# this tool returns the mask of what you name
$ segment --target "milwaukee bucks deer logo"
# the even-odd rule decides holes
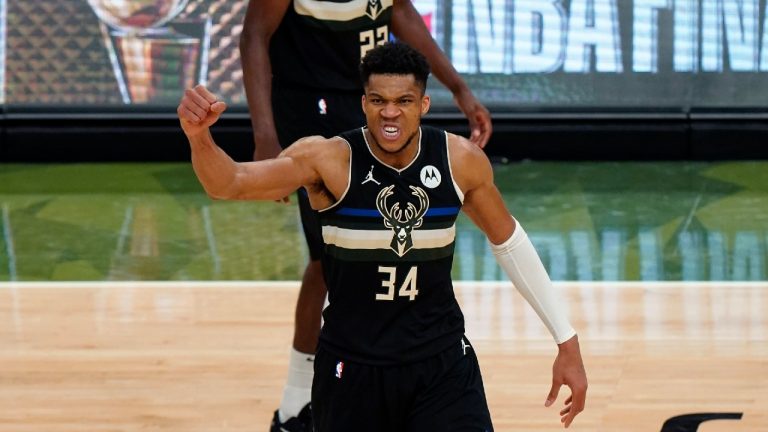
[[[383,8],[381,0],[368,0],[366,8],[366,15],[370,17],[374,21],[377,19]]]
[[[382,189],[378,194],[376,201],[377,208],[383,217],[385,227],[392,229],[394,233],[390,244],[390,248],[401,257],[413,247],[412,230],[421,226],[423,222],[423,218],[429,207],[429,200],[426,192],[419,187],[409,186],[413,195],[418,198],[418,207],[409,201],[404,210],[400,208],[400,202],[395,202],[390,208],[387,204],[387,198],[393,194],[394,184]]]

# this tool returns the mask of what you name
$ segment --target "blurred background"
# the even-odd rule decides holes
[[[765,280],[768,233],[768,14],[765,0],[554,0],[415,0],[415,5],[438,43],[493,114],[494,134],[486,150],[496,165],[496,179],[510,208],[525,224],[554,280]],[[0,277],[5,280],[280,279],[297,280],[306,258],[295,209],[267,203],[218,203],[205,197],[190,168],[188,147],[174,110],[184,88],[203,82],[231,105],[215,129],[216,139],[236,160],[250,160],[253,147],[237,47],[247,0],[0,0],[0,204],[1,208]],[[461,220],[455,276],[467,280],[494,280],[502,278],[482,237],[466,220]],[[424,122],[467,135],[467,125],[445,89],[432,79],[433,109]]]
[[[242,82],[238,43],[247,0],[0,0],[0,347],[0,432],[39,432],[173,430],[193,432],[265,430],[282,393],[296,292],[308,257],[295,203],[211,201],[204,193],[191,168],[188,145],[174,111],[184,89],[203,82],[231,106],[213,129],[217,141],[236,160],[250,160],[254,148]],[[492,113],[494,133],[486,149],[505,203],[525,227],[556,287],[567,296],[590,376],[589,406],[574,424],[578,431],[695,432],[699,421],[712,419],[700,431],[768,431],[768,296],[768,0],[413,0],[434,38]],[[471,338],[480,355],[497,430],[558,431],[557,415],[540,407],[551,375],[551,338],[536,316],[513,291],[479,230],[462,215],[457,223],[453,274]],[[435,79],[430,82],[433,109],[423,121],[466,136],[467,122]]]
[[[768,23],[765,0],[661,0],[657,1],[569,0],[548,1],[530,0],[414,0],[431,33],[480,98],[494,113],[495,133],[487,150],[491,156],[504,159],[597,160],[610,159],[697,160],[761,158],[766,157],[768,76]],[[243,0],[0,0],[0,161],[81,160],[186,160],[189,153],[177,127],[174,109],[184,88],[204,82],[232,106],[219,125],[219,140],[236,158],[250,158],[251,143],[237,46],[247,2]],[[445,90],[433,79],[430,88],[435,104],[426,121],[463,134],[467,126]]]

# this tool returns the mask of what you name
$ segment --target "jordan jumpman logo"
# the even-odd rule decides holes
[[[372,165],[370,170],[363,182],[360,183],[363,184],[364,184],[368,182],[373,182],[378,185],[380,185],[380,182],[373,178],[373,170],[374,166]]]

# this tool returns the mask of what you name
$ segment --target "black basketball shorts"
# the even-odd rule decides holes
[[[316,432],[489,432],[493,430],[477,358],[468,340],[464,339],[445,351],[425,360],[410,364],[391,366],[374,366],[346,361],[321,347],[315,357],[315,373],[312,391],[312,407]]]
[[[343,92],[325,91],[310,89],[288,88],[275,85],[272,89],[272,105],[274,119],[280,145],[284,148],[301,138],[314,135],[319,135],[329,138],[345,131],[365,126],[365,117],[362,111],[361,98],[363,92]],[[300,190],[297,196],[304,233],[312,260],[319,260],[323,250],[322,232],[317,212],[311,208],[305,191]]]

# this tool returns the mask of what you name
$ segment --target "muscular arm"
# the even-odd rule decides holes
[[[311,137],[302,139],[275,159],[243,163],[236,163],[216,144],[210,132],[210,127],[215,123],[226,108],[225,104],[219,100],[204,87],[200,85],[192,89],[186,90],[177,110],[181,126],[190,144],[193,168],[207,194],[213,199],[246,200],[273,200],[286,196],[300,187],[323,183],[319,173],[318,164],[335,158],[329,156],[315,157],[318,150],[329,148],[323,137]]]
[[[492,166],[485,154],[467,143],[463,138],[451,134],[449,140],[450,144],[450,158],[454,175],[458,185],[465,195],[464,203],[462,209],[470,218],[486,235],[491,243],[500,244],[507,240],[512,234],[515,229],[516,224],[506,207],[499,191],[494,183]]]
[[[477,99],[434,40],[429,32],[420,15],[410,0],[393,0],[392,31],[397,37],[423,54],[427,59],[434,75],[442,83],[452,92],[455,102],[467,118],[470,124],[471,132],[470,141],[481,148],[486,145],[492,132],[491,118],[488,110]]]
[[[274,159],[241,163],[235,162],[215,144],[209,133],[189,138],[192,154],[193,169],[210,198],[232,200],[275,200],[290,194],[302,186],[317,183],[317,175],[314,168],[299,150],[303,146],[301,140],[294,144],[296,149],[287,150]],[[322,137],[313,138],[305,140],[322,139]]]
[[[569,322],[566,309],[552,286],[551,281],[538,255],[522,227],[509,213],[493,180],[492,168],[486,156],[479,150],[467,144],[463,139],[456,137],[457,146],[452,147],[451,160],[456,181],[465,194],[463,210],[486,234],[498,261],[518,290],[532,306],[549,330],[557,343],[561,344],[574,336],[575,332]]]
[[[261,160],[276,157],[280,151],[271,104],[271,92],[272,70],[269,55],[269,48],[270,40],[283,18],[290,4],[290,0],[250,0],[248,5],[240,38],[240,51],[245,91],[247,99],[253,131],[255,148],[254,160]]]
[[[587,379],[580,351],[578,337],[568,321],[567,314],[536,252],[522,227],[510,215],[493,180],[492,168],[487,158],[480,150],[464,142],[462,138],[453,135],[450,158],[455,180],[465,195],[463,210],[487,236],[497,260],[517,289],[534,309],[558,344],[558,354],[553,365],[552,385],[544,406],[551,406],[557,397],[561,386],[566,384],[571,390],[571,396],[566,399],[565,406],[560,412],[562,423],[567,427],[584,408],[587,388]]]

